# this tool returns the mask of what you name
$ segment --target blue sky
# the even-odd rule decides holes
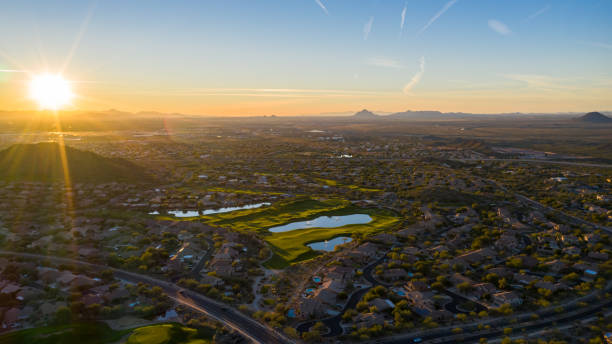
[[[46,71],[62,74],[71,81],[78,96],[73,107],[91,109],[114,107],[129,110],[177,111],[202,114],[292,114],[352,111],[365,107],[375,110],[438,109],[444,111],[489,112],[538,112],[612,110],[612,1],[532,0],[420,0],[398,1],[389,0],[191,1],[106,1],[23,1],[6,3],[0,15],[0,73],[0,101],[11,108],[24,109],[36,107],[24,94],[30,75]]]

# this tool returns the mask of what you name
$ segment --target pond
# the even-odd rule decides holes
[[[346,225],[371,223],[372,219],[368,214],[351,214],[353,215],[337,216],[321,216],[312,220],[306,221],[295,222],[280,226],[269,228],[269,231],[275,233],[284,232],[307,228],[332,228],[341,227]]]
[[[307,246],[314,250],[321,251],[334,251],[334,250],[337,245],[341,245],[352,241],[352,238],[348,237],[340,236],[342,237],[337,237],[333,239],[309,244]]]
[[[261,207],[271,205],[267,201],[262,203],[252,204],[243,206],[235,207],[228,207],[216,209],[208,209],[200,211],[196,210],[188,210],[184,211],[180,210],[172,210],[167,212],[167,213],[179,218],[188,217],[197,217],[203,215],[208,215],[220,213],[224,213],[238,210],[253,209]],[[154,211],[149,213],[149,215],[158,215],[159,213],[158,211]]]

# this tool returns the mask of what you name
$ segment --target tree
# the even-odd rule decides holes
[[[284,328],[283,331],[286,335],[292,338],[299,338],[299,334],[295,328],[288,326]]]
[[[471,284],[468,282],[463,282],[459,284],[458,283],[457,287],[462,293],[466,293],[470,292],[473,288]]]
[[[58,324],[67,324],[71,322],[72,318],[72,314],[71,309],[65,306],[62,306],[57,309],[55,316],[55,322]]]

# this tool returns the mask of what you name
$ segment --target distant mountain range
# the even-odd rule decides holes
[[[453,119],[465,119],[479,117],[490,117],[494,116],[503,117],[519,117],[524,118],[544,116],[562,116],[567,119],[578,114],[574,113],[558,113],[554,114],[538,113],[505,113],[479,114],[456,112],[445,113],[438,111],[408,111],[393,113],[386,115],[378,115],[368,110],[364,109],[349,117],[362,120],[393,119],[430,120]],[[608,117],[601,113],[597,112],[590,112],[585,115],[574,119],[579,121],[593,123],[605,123],[612,122],[612,118]]]
[[[32,144],[15,144],[0,152],[0,180],[17,181],[51,182],[64,181],[65,175],[62,155],[64,151],[69,178],[72,183],[81,182],[103,183],[108,182],[144,182],[153,181],[152,177],[147,174],[143,168],[126,160],[118,158],[106,158],[95,153],[81,150],[51,142]]]
[[[592,123],[612,123],[612,118],[606,116],[601,113],[597,112],[590,112],[582,116],[575,119],[576,121]]]

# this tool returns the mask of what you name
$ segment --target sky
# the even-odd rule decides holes
[[[1,110],[37,110],[38,104],[28,97],[29,81],[40,73],[60,74],[69,81],[76,96],[67,109],[177,112],[204,115],[288,115],[337,113],[355,111],[365,108],[375,111],[436,110],[447,112],[498,113],[505,112],[579,112],[612,110],[612,0],[326,0],[120,1],[35,1],[4,1],[0,17],[0,106]]]

